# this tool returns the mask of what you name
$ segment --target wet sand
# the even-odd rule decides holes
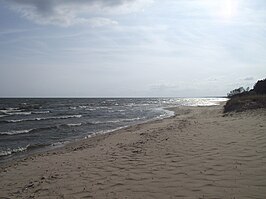
[[[158,121],[151,122],[130,127],[108,134],[98,136],[75,143],[70,144],[63,148],[33,156],[1,166],[0,171],[0,198],[146,198],[193,198],[197,199],[204,198],[220,199],[231,198],[266,198],[266,109],[256,110],[223,116],[221,105],[211,107],[185,107],[172,109],[177,113],[174,117]]]

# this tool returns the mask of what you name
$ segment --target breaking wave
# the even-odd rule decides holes
[[[46,120],[61,119],[76,118],[80,118],[83,116],[81,115],[66,115],[62,116],[57,116],[42,118],[33,118],[23,119],[11,120],[7,120],[3,122],[11,123],[15,123],[29,121],[37,121]]]
[[[0,132],[0,135],[10,135],[25,134],[30,132],[34,129],[30,129],[28,130],[15,130],[4,132]]]
[[[0,152],[0,157],[3,156],[11,155],[11,154],[25,151],[31,146],[29,145],[28,145],[24,147],[20,147],[12,149],[8,149],[1,151]]]
[[[46,147],[50,145],[41,144],[31,145],[29,144],[25,146],[21,146],[16,148],[10,149],[12,148],[8,148],[4,150],[0,150],[0,157],[7,156],[17,153],[24,152],[30,150],[39,149],[37,148]]]

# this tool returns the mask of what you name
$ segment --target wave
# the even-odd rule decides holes
[[[22,112],[18,111],[14,112],[10,112],[6,111],[6,112],[1,111],[0,113],[2,113],[2,115],[0,115],[0,118],[5,117],[13,116],[22,115],[30,115],[33,113],[31,112]]]
[[[84,109],[88,108],[88,106],[82,105],[80,106],[79,107],[79,108]]]
[[[19,110],[15,108],[6,108],[8,109],[4,109],[0,110],[0,113],[7,115],[11,114],[15,114],[15,113],[19,114],[22,110]]]
[[[24,147],[20,147],[12,149],[7,149],[3,151],[0,151],[0,157],[3,156],[7,156],[12,154],[15,153],[26,151],[30,146],[31,145],[28,145]]]
[[[0,132],[0,135],[11,135],[24,134],[29,133],[35,129],[29,129],[27,130],[15,130],[4,132]]]
[[[160,119],[162,119],[174,116],[175,115],[174,111],[172,111],[165,109],[161,108],[157,108],[156,110],[163,111],[163,114],[160,114],[160,115],[150,119],[147,119],[147,117],[140,117],[124,119],[120,119],[105,121],[94,121],[90,123],[92,124],[98,124],[115,123],[126,122],[143,121],[150,121]]]
[[[0,157],[11,155],[17,153],[24,152],[30,150],[39,149],[37,148],[46,147],[50,145],[44,144],[36,144],[32,145],[28,144],[29,145],[24,146],[26,147],[22,146],[15,148],[12,149],[8,148],[0,151]]]
[[[72,127],[77,126],[81,126],[83,124],[81,123],[69,123],[71,124],[66,124],[67,126]]]
[[[1,109],[0,112],[6,114],[4,113],[14,112],[18,112],[22,111],[16,108],[7,108],[5,109]]]
[[[146,119],[146,117],[135,117],[137,118],[122,119],[113,120],[105,121],[97,121],[89,122],[92,124],[100,124],[113,123],[126,122],[130,122],[142,120]]]
[[[30,115],[33,113],[31,112],[9,112],[5,114],[10,116],[14,115]]]
[[[3,135],[1,136],[7,135],[12,136],[20,134],[35,133],[42,132],[40,131],[45,131],[49,130],[56,129],[60,128],[60,126],[65,126],[63,125],[59,125],[57,126],[52,126],[37,128],[25,130],[13,130],[5,132],[0,132],[0,136]]]
[[[46,120],[61,119],[76,118],[80,118],[83,116],[81,115],[65,115],[63,116],[56,116],[52,117],[40,118],[31,118],[25,119],[9,120],[4,121],[2,122],[12,123],[16,123],[28,121],[37,121]]]
[[[69,141],[58,141],[60,142],[56,142],[49,145],[50,148],[53,149],[59,148],[64,146],[69,143],[71,142]]]
[[[98,109],[96,108],[86,108],[85,110],[90,111],[94,111]]]
[[[35,111],[31,113],[35,114],[47,114],[51,112],[49,111]]]
[[[119,119],[115,120],[107,121],[107,123],[114,123],[125,122],[129,122],[143,120],[147,117],[137,117],[135,118],[123,119]]]
[[[168,110],[164,109],[164,111],[165,113],[160,115],[154,118],[157,119],[162,119],[174,116],[175,114],[175,112],[173,111]]]
[[[102,110],[110,110],[114,109],[111,107],[103,106],[100,106],[96,107],[88,107],[83,110],[89,111]]]
[[[87,139],[93,137],[97,135],[100,135],[115,132],[113,131],[117,131],[128,127],[129,126],[121,126],[123,127],[118,127],[113,129],[105,130],[100,131],[92,133],[84,137],[84,139]]]
[[[83,124],[81,123],[71,123],[69,124],[63,124],[55,126],[51,126],[38,128],[23,130],[13,130],[4,132],[0,132],[0,136],[3,135],[1,136],[7,135],[11,136],[20,134],[35,133],[42,131],[55,129],[59,129],[61,127],[70,127],[68,128],[80,126]],[[86,123],[89,124],[94,125],[91,123]]]

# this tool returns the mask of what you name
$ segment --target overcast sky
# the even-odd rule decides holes
[[[45,97],[113,97],[165,96],[182,97],[213,96],[225,95],[229,91],[240,86],[253,86],[257,80],[266,77],[266,0],[167,0],[163,1],[155,0],[0,0],[0,97],[14,97],[18,96]]]

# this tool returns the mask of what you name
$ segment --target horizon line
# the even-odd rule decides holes
[[[227,98],[227,96],[223,96],[219,95],[219,96],[182,96],[183,97],[179,96],[0,96],[0,99],[14,99],[18,98],[25,99],[57,99],[55,98],[62,99],[70,98],[77,99],[90,99],[101,98],[105,99],[110,98],[115,98],[119,99],[126,98]]]

